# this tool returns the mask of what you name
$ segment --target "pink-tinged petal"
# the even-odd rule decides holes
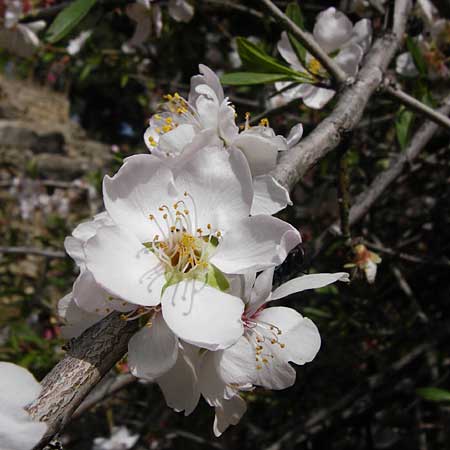
[[[0,404],[4,401],[8,401],[10,405],[19,408],[23,408],[37,398],[41,390],[41,387],[32,374],[26,369],[17,365],[7,362],[0,362]],[[0,443],[4,444],[1,440]]]
[[[83,332],[102,319],[107,314],[100,314],[90,313],[80,308],[73,299],[72,293],[69,293],[58,301],[58,316],[65,321],[61,328],[61,334],[64,339],[69,339],[80,336]]]
[[[138,241],[135,236],[118,227],[111,226],[99,229],[96,235],[87,242],[86,247],[87,266],[98,284],[112,294],[124,300],[138,305],[149,306],[154,306],[160,303],[161,291],[166,282],[162,265],[156,257]]]
[[[288,36],[286,32],[282,32],[280,41],[277,44],[277,48],[282,57],[286,60],[293,69],[301,72],[305,72],[305,70],[298,58],[289,40]]]
[[[256,320],[259,322],[269,324],[276,327],[282,332],[276,335],[279,343],[270,344],[274,357],[273,362],[282,361],[287,362],[291,361],[297,364],[302,365],[313,360],[320,348],[321,342],[319,331],[314,323],[309,319],[304,317],[296,311],[291,308],[283,307],[272,307],[262,310],[257,316]]]
[[[18,408],[14,405],[9,403],[9,401],[1,399],[0,408],[0,448],[6,450],[31,450],[40,440],[43,436],[47,428],[45,423],[32,420],[29,414],[23,408]]]
[[[162,300],[162,310],[163,316],[171,330],[181,339],[191,344],[212,350],[224,349],[235,343],[243,333],[243,325],[241,321],[241,317],[244,310],[244,305],[241,299],[211,287],[197,280],[189,280],[180,282],[165,289]]]
[[[253,184],[254,196],[251,211],[251,215],[258,215],[262,214],[271,215],[276,213],[283,209],[288,205],[292,204],[288,191],[282,186],[270,175],[261,175],[253,179]]]
[[[274,300],[286,297],[291,294],[310,289],[315,289],[323,287],[338,281],[349,282],[349,274],[345,272],[339,273],[322,273],[306,275],[292,279],[278,287],[272,294],[271,300]]]
[[[330,7],[318,15],[316,21],[313,32],[314,37],[320,46],[328,53],[333,52],[348,42],[352,35],[353,25],[346,15],[332,7]]]
[[[286,222],[268,215],[257,215],[242,220],[225,234],[210,262],[226,273],[235,274],[244,273],[248,271],[258,271],[281,264],[292,249],[301,242],[300,234],[296,229]]]
[[[246,402],[238,395],[236,395],[231,398],[227,400],[222,401],[220,406],[216,406],[215,411],[215,418],[213,428],[214,433],[217,438],[231,425],[237,425],[242,417],[245,413],[247,409]]]
[[[78,277],[75,282],[73,288],[73,298],[78,306],[88,312],[101,315],[106,315],[114,311],[127,312],[136,309],[136,305],[117,298],[115,298],[98,284],[89,270],[84,270]]]
[[[173,201],[171,194],[173,190],[173,180],[172,173],[162,160],[154,156],[141,154],[129,157],[113,178],[105,176],[103,183],[103,195],[106,209],[116,224],[135,234],[141,242],[147,242],[152,240],[155,234],[161,234],[155,222],[148,219],[150,214],[156,215],[160,206],[164,203],[170,205]]]
[[[206,230],[207,224],[211,224],[213,230],[219,230],[223,232],[231,227],[242,218],[248,216],[253,196],[252,182],[249,168],[244,156],[240,151],[233,151],[229,152],[212,148],[206,148],[196,151],[183,167],[176,174],[175,183],[179,193],[180,199],[185,199],[182,194],[186,191],[193,200],[193,204],[187,199],[186,204],[190,212],[195,228]]]
[[[335,95],[335,91],[331,89],[322,88],[318,88],[313,85],[311,91],[306,95],[302,97],[305,105],[310,108],[315,109],[320,109],[324,107]]]
[[[176,363],[170,370],[156,380],[163,394],[168,406],[178,412],[184,411],[185,416],[190,415],[196,407],[200,398],[200,393],[198,379],[198,368],[200,357],[200,349],[191,346],[183,342],[180,346]]]
[[[351,44],[340,50],[334,61],[350,76],[355,76],[358,72],[359,65],[362,59],[364,54],[362,49],[359,45]]]
[[[157,314],[151,321],[151,325],[148,324],[139,330],[130,340],[128,346],[128,363],[131,373],[137,377],[152,381],[165,374],[174,367],[178,356],[178,339],[169,328],[166,324],[161,314]]]

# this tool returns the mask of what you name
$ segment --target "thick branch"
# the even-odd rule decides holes
[[[320,46],[315,40],[311,34],[303,30],[299,27],[287,16],[270,0],[261,0],[264,5],[270,10],[274,18],[296,37],[297,37],[304,46],[327,70],[337,82],[337,83],[341,85],[346,83],[349,77],[325,51]]]
[[[60,429],[64,427],[82,401],[92,389],[126,352],[129,339],[136,331],[138,327],[137,321],[125,321],[121,319],[119,313],[115,312],[87,330],[78,338],[71,341],[71,347],[66,355],[42,381],[42,390],[40,395],[27,409],[35,419],[46,422],[48,426],[47,433],[34,449],[42,449]]]
[[[390,96],[397,100],[408,108],[426,117],[439,125],[444,127],[450,130],[450,119],[445,115],[431,108],[408,94],[397,88],[388,85],[384,87],[384,92]]]

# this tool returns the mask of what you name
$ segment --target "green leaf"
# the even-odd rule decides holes
[[[47,41],[53,44],[60,40],[73,30],[88,13],[95,4],[97,0],[76,0],[60,12],[52,23],[47,32],[46,37]]]
[[[425,60],[422,54],[420,49],[414,40],[409,35],[406,40],[406,45],[408,50],[411,54],[415,65],[419,72],[423,76],[427,76],[427,65]]]
[[[397,139],[400,146],[401,150],[405,149],[408,143],[412,123],[414,116],[412,112],[403,107],[402,106],[396,116],[395,126]]]
[[[222,75],[221,80],[222,84],[229,85],[251,85],[271,83],[278,81],[286,81],[291,79],[291,77],[285,74],[267,73],[245,72],[235,72],[233,73],[229,73]]]
[[[207,284],[214,288],[224,291],[228,290],[230,286],[228,281],[224,274],[217,268],[215,266],[211,265],[205,280]]]
[[[450,402],[450,391],[438,388],[432,387],[422,388],[416,390],[417,394],[426,400],[437,402]]]
[[[239,55],[245,67],[255,72],[270,73],[292,75],[297,75],[297,72],[282,64],[276,59],[267,54],[253,43],[242,37],[238,37],[236,40]]]
[[[298,26],[302,29],[304,29],[304,17],[300,8],[300,7],[297,2],[292,2],[287,5],[286,11],[286,15]]]

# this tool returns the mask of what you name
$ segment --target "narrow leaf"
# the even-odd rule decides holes
[[[406,40],[406,45],[408,50],[411,54],[415,65],[417,69],[422,76],[427,76],[427,65],[425,60],[422,54],[420,49],[414,40],[409,35]]]
[[[235,72],[233,73],[228,73],[221,76],[221,82],[226,85],[234,85],[238,86],[243,85],[251,85],[271,83],[278,81],[286,81],[292,78],[285,74],[269,73],[242,72]]]
[[[426,400],[437,402],[450,402],[450,391],[438,388],[432,387],[424,388],[417,389],[417,394]]]
[[[55,43],[65,37],[69,32],[73,30],[88,13],[95,4],[97,0],[76,0],[60,12],[52,23],[47,32],[46,37],[47,41],[51,43]]]
[[[395,124],[396,132],[396,136],[401,149],[404,150],[408,144],[411,127],[414,116],[412,112],[403,107],[402,106],[396,116]]]
[[[287,5],[286,10],[286,15],[298,26],[302,29],[304,29],[304,17],[300,7],[297,2],[292,2]]]

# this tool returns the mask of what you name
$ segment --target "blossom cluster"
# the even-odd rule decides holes
[[[250,127],[249,116],[242,130],[236,124],[235,111],[226,97],[215,73],[201,64],[199,75],[193,77],[187,101],[178,94],[166,96],[160,112],[151,117],[144,138],[151,153],[129,156],[113,177],[106,176],[103,183],[103,196],[106,211],[79,225],[65,241],[66,250],[81,270],[71,292],[60,301],[59,312],[66,322],[63,332],[66,337],[73,337],[113,311],[120,311],[123,320],[141,320],[144,326],[129,340],[128,366],[136,377],[159,384],[169,406],[188,415],[194,410],[202,396],[215,410],[214,433],[218,436],[231,424],[236,424],[247,409],[241,393],[260,386],[270,389],[285,389],[295,382],[295,371],[289,363],[305,364],[314,358],[320,347],[320,335],[314,323],[291,308],[276,306],[272,303],[293,293],[320,287],[349,277],[346,273],[303,275],[272,290],[273,271],[301,241],[299,230],[272,215],[289,204],[289,193],[268,174],[275,166],[278,154],[298,142],[302,133],[301,124],[294,127],[288,137],[277,136],[265,119],[256,127]]]

